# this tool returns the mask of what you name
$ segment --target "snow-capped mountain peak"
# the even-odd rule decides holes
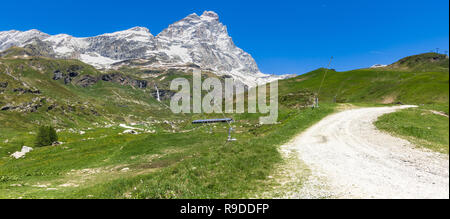
[[[50,35],[41,32],[41,31],[34,29],[26,31],[24,31],[10,30],[12,31],[4,31],[0,32],[0,51],[2,51],[9,48],[13,46],[24,46],[24,43],[34,38],[43,39],[47,38]]]
[[[121,39],[131,40],[138,41],[143,41],[147,42],[151,40],[154,37],[147,28],[143,27],[134,27],[127,30],[114,32],[115,33],[109,33],[100,35],[100,36],[115,37]]]
[[[259,71],[257,64],[251,56],[236,46],[228,34],[227,27],[221,23],[218,14],[212,11],[206,11],[200,16],[194,13],[171,25],[156,36],[152,35],[146,27],[134,27],[126,30],[103,34],[98,36],[81,38],[74,37],[66,34],[48,35],[37,30],[21,31],[6,31],[0,32],[0,52],[12,46],[24,46],[39,40],[54,51],[55,57],[60,58],[74,58],[79,59],[98,68],[111,68],[124,61],[136,59],[152,60],[151,64],[139,67],[144,68],[183,68],[194,64],[205,70],[211,71],[219,75],[229,75],[251,86],[283,77],[263,74]]]
[[[201,15],[201,19],[205,20],[218,21],[219,19],[219,18],[218,14],[212,11],[206,11]]]

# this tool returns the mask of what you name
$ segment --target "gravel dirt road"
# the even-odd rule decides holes
[[[373,124],[379,116],[412,106],[395,106],[352,109],[330,115],[301,134],[285,145],[281,147],[282,153],[287,154],[294,153],[311,169],[311,175],[298,193],[292,194],[290,198],[444,198],[449,199],[449,157],[446,155],[417,148],[407,141],[377,130]]]

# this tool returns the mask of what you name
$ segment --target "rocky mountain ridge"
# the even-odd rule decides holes
[[[164,29],[160,34],[154,37],[146,27],[135,27],[127,30],[104,34],[92,37],[78,38],[66,34],[48,35],[37,30],[21,31],[12,30],[0,32],[0,52],[14,46],[23,47],[30,47],[40,54],[56,58],[69,59],[78,59],[99,69],[117,68],[126,65],[141,63],[132,67],[155,69],[166,69],[170,68],[185,69],[198,68],[213,72],[218,75],[230,75],[235,79],[249,86],[266,83],[273,80],[287,78],[288,75],[278,76],[261,73],[255,61],[252,56],[236,46],[227,31],[227,27],[220,22],[216,12],[206,11],[200,16],[194,13]]]

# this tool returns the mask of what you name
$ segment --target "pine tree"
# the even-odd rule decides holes
[[[46,140],[48,137],[48,129],[44,126],[40,126],[42,127],[39,127],[35,142],[35,146],[38,147],[45,146],[46,144]]]
[[[37,147],[48,146],[54,144],[52,143],[58,140],[58,137],[55,129],[51,126],[42,126],[40,127],[39,127],[35,142],[35,146]]]
[[[49,140],[51,143],[52,144],[57,141],[58,141],[58,137],[55,129],[53,128],[55,127],[50,126],[48,127],[49,131],[48,129]]]

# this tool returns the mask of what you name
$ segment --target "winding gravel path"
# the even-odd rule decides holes
[[[444,198],[449,199],[449,156],[417,148],[408,141],[391,136],[376,129],[373,123],[381,115],[414,106],[396,106],[394,107],[382,107],[351,109],[328,116],[295,138],[289,143],[280,148],[285,153],[298,153],[298,157],[310,167],[312,174],[299,193],[295,194],[290,198]]]

